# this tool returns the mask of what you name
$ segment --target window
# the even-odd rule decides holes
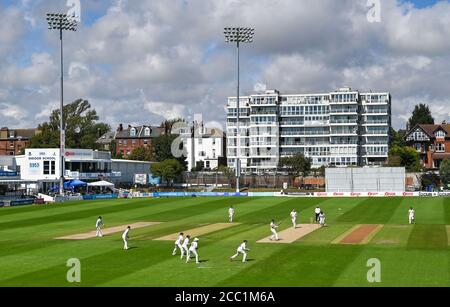
[[[202,138],[199,138],[198,141],[198,145],[202,145],[203,143],[203,142]]]
[[[50,161],[44,161],[43,166],[44,164],[44,175],[50,175]]]
[[[144,134],[145,136],[149,137],[151,133],[151,129],[147,127],[146,129],[145,127]]]
[[[435,134],[436,138],[445,138],[445,132],[441,130],[439,132],[438,130]]]
[[[136,129],[134,128],[133,127],[130,131],[130,135],[131,137],[135,137],[136,135]]]
[[[51,170],[50,171],[52,175],[55,175],[56,173],[56,161],[51,161],[50,166]]]
[[[209,170],[210,166],[210,161],[206,161],[206,168],[208,168]]]
[[[436,152],[445,152],[445,144],[443,143],[437,143],[436,146]]]

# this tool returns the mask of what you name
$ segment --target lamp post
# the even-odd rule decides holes
[[[60,158],[61,162],[60,169],[60,195],[64,195],[64,184],[65,162],[65,131],[63,115],[64,98],[63,81],[64,83],[63,72],[63,31],[76,31],[78,23],[74,17],[66,14],[60,13],[48,13],[46,18],[48,23],[48,30],[58,30],[60,33],[60,48],[61,70],[60,91],[61,89],[60,114]]]
[[[232,43],[236,43],[237,49],[237,142],[236,167],[235,166],[236,174],[236,192],[239,193],[240,191],[241,163],[240,158],[240,129],[239,125],[240,117],[240,61],[240,43],[252,43],[253,41],[254,32],[255,32],[253,28],[239,27],[228,27],[224,29],[224,34],[227,42]]]

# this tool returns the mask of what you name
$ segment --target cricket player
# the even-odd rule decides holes
[[[319,214],[319,222],[321,227],[324,227],[325,225],[325,214],[321,211]]]
[[[316,223],[319,223],[319,216],[321,212],[321,210],[319,206],[317,206],[315,210]]]
[[[199,257],[197,251],[198,247],[198,243],[199,239],[197,238],[195,238],[191,244],[187,252],[187,257],[186,262],[187,264],[190,260],[191,253],[195,255],[196,260],[196,264],[199,264]]]
[[[415,222],[415,212],[413,208],[414,207],[410,207],[409,212],[409,224],[414,224]]]
[[[233,219],[235,212],[234,208],[231,206],[228,211],[229,215],[229,222],[232,223],[233,221]]]
[[[179,259],[183,259],[185,252],[188,256],[189,252],[188,247],[190,240],[190,235],[187,235],[184,240],[181,248],[181,258]]]
[[[290,214],[294,229],[298,228],[297,227],[297,226],[296,222],[298,213],[297,212],[294,208]]]
[[[243,258],[242,262],[246,262],[247,255],[247,251],[251,251],[247,247],[248,240],[244,240],[242,244],[238,247],[237,252],[236,254],[231,257],[230,256],[230,261],[232,261],[236,258],[241,254],[243,254]]]
[[[103,226],[103,221],[101,216],[99,216],[96,222],[96,237],[101,237],[103,236],[101,230],[101,226]]]
[[[272,235],[270,238],[271,241],[275,239],[277,241],[279,240],[277,231],[276,230],[279,226],[275,224],[275,220],[272,220],[270,224],[270,228]]]
[[[180,249],[181,254],[183,252],[182,247],[183,240],[184,238],[184,234],[182,233],[180,233],[176,241],[175,242],[174,250],[173,251],[172,255],[175,256],[178,248],[179,249]]]
[[[124,249],[127,250],[128,250],[128,244],[129,236],[129,232],[131,228],[131,226],[128,226],[127,228],[122,235],[122,238],[124,242]]]

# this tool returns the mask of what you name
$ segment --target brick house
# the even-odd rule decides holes
[[[163,128],[152,126],[142,125],[144,126],[130,126],[126,129],[124,129],[122,123],[117,130],[115,136],[116,150],[116,154],[118,155],[122,154],[124,158],[128,157],[134,150],[140,147],[153,147],[153,139],[163,134]]]
[[[6,127],[0,128],[0,156],[9,156],[20,155],[24,149],[28,146],[29,140],[34,136],[39,133],[39,129],[9,129]]]
[[[444,123],[436,125],[426,124],[421,124],[417,125],[408,132],[405,137],[408,146],[415,148],[420,154],[421,163],[424,168],[431,169],[435,169],[439,168],[442,161],[446,158],[450,158],[450,124]]]

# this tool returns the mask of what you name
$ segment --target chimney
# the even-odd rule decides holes
[[[447,124],[446,120],[443,120],[442,125],[446,125]]]
[[[119,126],[117,130],[119,132],[123,131],[123,124],[119,124]]]

